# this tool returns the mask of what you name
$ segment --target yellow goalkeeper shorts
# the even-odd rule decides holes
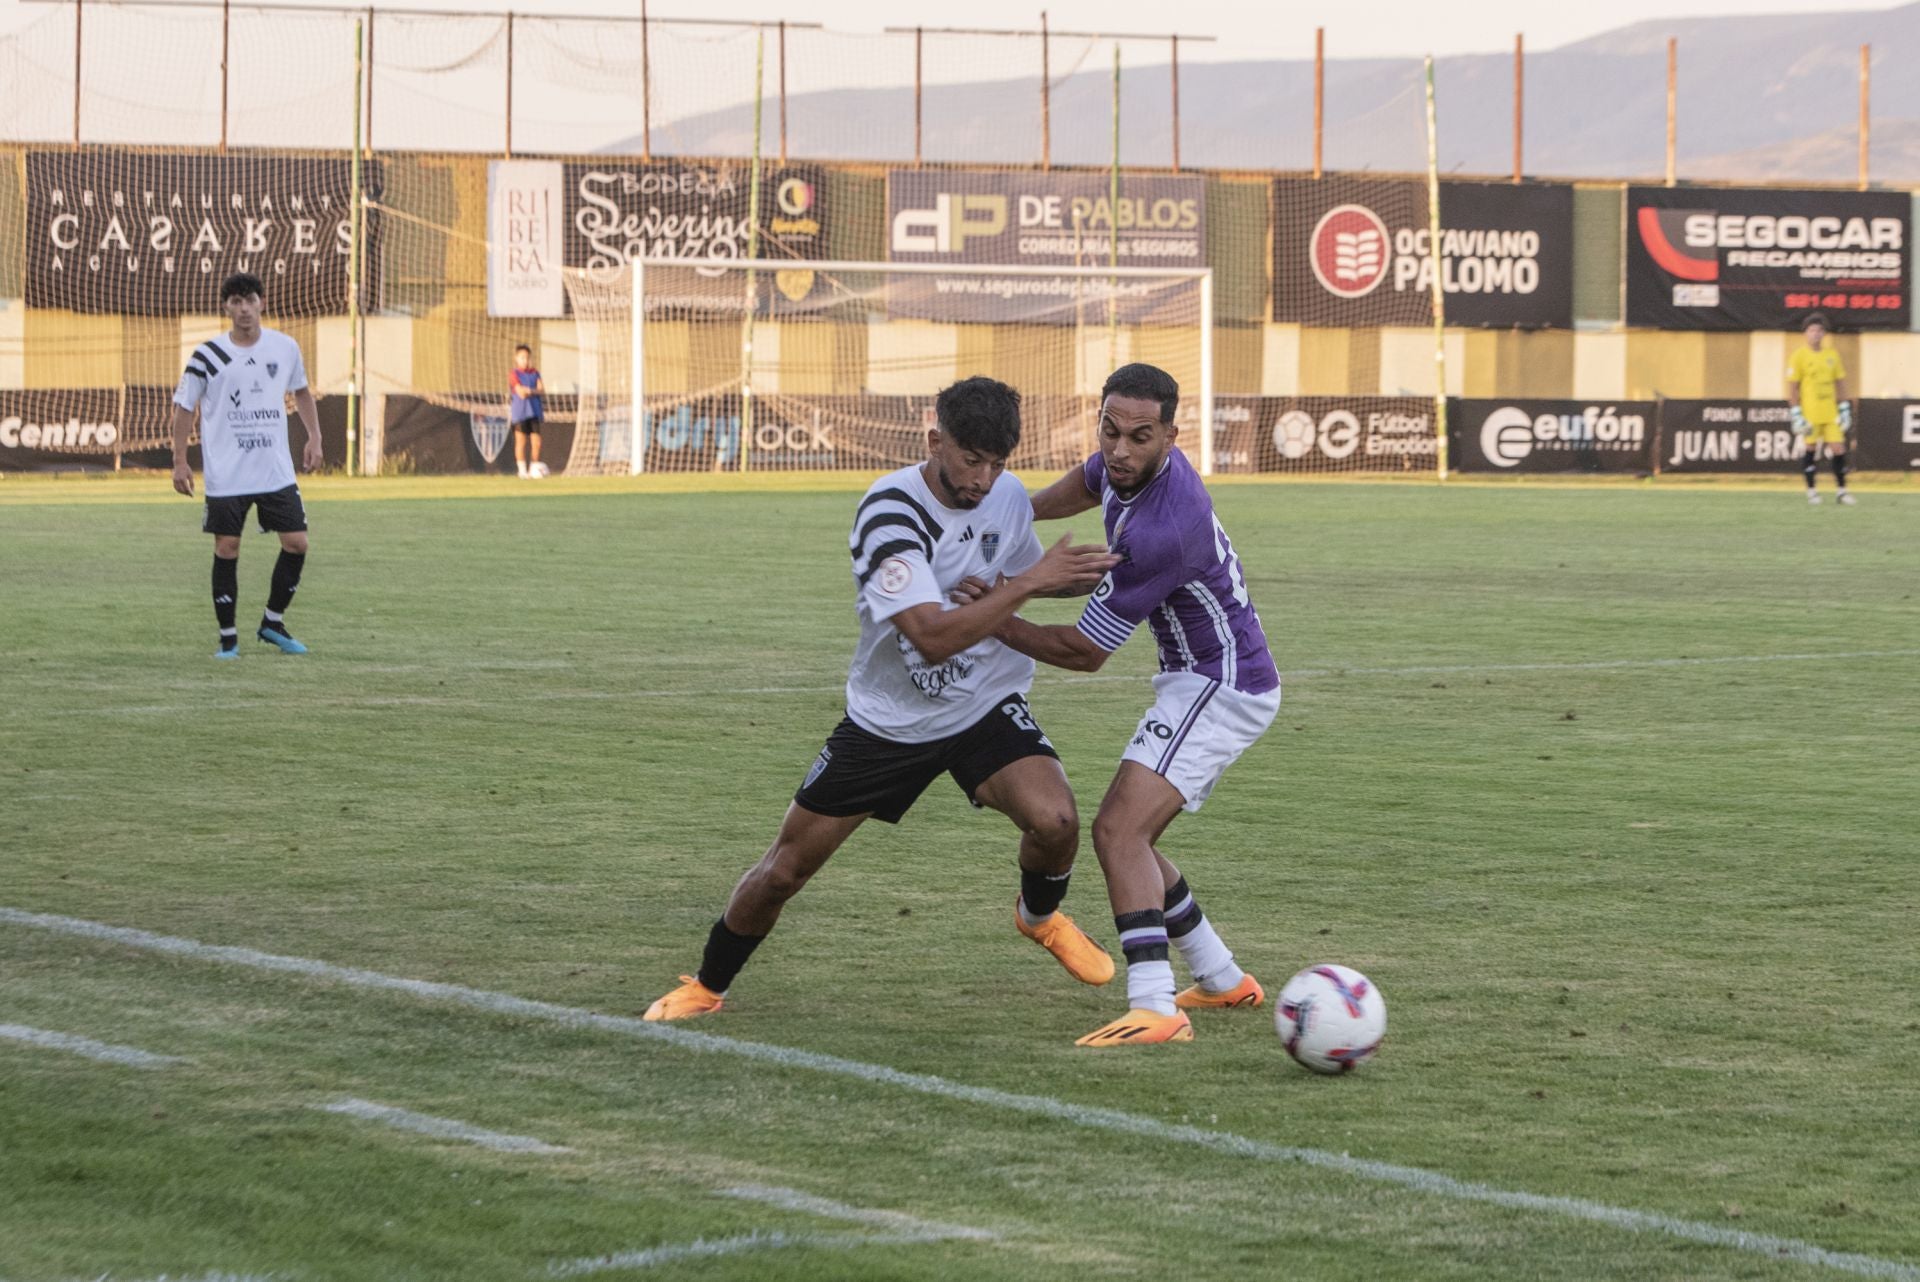
[[[1809,422],[1805,436],[1806,448],[1813,448],[1821,444],[1836,445],[1845,445],[1845,434],[1836,420],[1825,422]]]

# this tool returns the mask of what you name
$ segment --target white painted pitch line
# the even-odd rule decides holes
[[[248,1274],[217,1271],[200,1274],[160,1274],[138,1279],[126,1279],[125,1282],[279,1282],[280,1274]],[[123,1282],[112,1273],[105,1273],[89,1279],[88,1282]]]
[[[690,1242],[549,1263],[546,1274],[555,1278],[581,1277],[602,1272],[640,1270],[684,1261],[775,1249],[801,1247],[841,1250],[865,1246],[923,1244],[941,1239],[917,1235],[809,1234],[778,1231],[756,1231],[748,1234],[711,1240],[702,1238]]]
[[[858,1246],[920,1244],[952,1240],[995,1241],[998,1236],[987,1230],[924,1220],[897,1212],[860,1208],[789,1188],[747,1185],[718,1191],[720,1196],[758,1202],[788,1210],[887,1230],[877,1234],[793,1234],[780,1231],[759,1231],[717,1240],[697,1239],[693,1242],[549,1263],[548,1274],[555,1277],[572,1277],[613,1270],[636,1270],[689,1259],[787,1247],[849,1248]]]
[[[1920,648],[1843,652],[1720,656],[1690,656],[1608,660],[1378,666],[1331,666],[1283,669],[1283,682],[1352,676],[1486,675],[1507,673],[1654,670],[1709,666],[1920,657]],[[824,695],[844,692],[844,681],[833,684],[691,689],[650,689],[619,691],[529,691],[507,699],[401,694],[311,700],[315,706],[365,708],[404,706],[435,707],[499,707],[531,702],[612,702],[680,698],[716,698],[734,696]],[[143,704],[64,709],[49,716],[115,716],[168,715],[199,710],[200,704]],[[1148,674],[1092,674],[1075,676],[1039,676],[1034,683],[1041,688],[1143,682]],[[285,701],[242,700],[226,702],[221,706],[234,709],[281,707]]]
[[[455,1140],[502,1152],[549,1154],[572,1152],[569,1148],[549,1144],[535,1138],[494,1132],[453,1119],[424,1114],[356,1098],[348,1098],[333,1103],[312,1106],[322,1111],[339,1114],[437,1138]]]
[[[758,1202],[788,1210],[886,1229],[902,1234],[927,1235],[941,1239],[957,1239],[983,1241],[997,1240],[997,1235],[988,1230],[921,1219],[898,1212],[856,1207],[793,1189],[755,1185],[745,1185],[719,1191],[721,1196]]]
[[[1920,1282],[1920,1265],[1881,1257],[1829,1250],[1811,1243],[1567,1197],[1503,1189],[1434,1172],[1321,1150],[1277,1145],[1236,1135],[1038,1096],[1020,1095],[823,1054],[693,1032],[669,1024],[611,1015],[457,985],[409,979],[307,959],[220,945],[55,915],[0,906],[0,923],[206,961],[309,976],[364,989],[395,992],[490,1012],[664,1043],[678,1048],[834,1075],[1015,1113],[1044,1116],[1081,1127],[1198,1147],[1255,1161],[1304,1165],[1454,1200],[1493,1205],[1606,1225],[1630,1232],[1654,1234],[1896,1282]]]
[[[0,1039],[8,1040],[73,1054],[98,1061],[148,1069],[162,1068],[186,1061],[180,1057],[161,1055],[126,1046],[105,1043],[83,1037],[20,1025],[8,1023],[0,1025]]]

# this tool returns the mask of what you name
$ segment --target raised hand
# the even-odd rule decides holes
[[[1045,552],[1040,561],[1018,577],[1022,585],[1033,595],[1074,594],[1092,590],[1113,566],[1119,564],[1120,558],[1099,545],[1074,545],[1071,534],[1065,534]]]

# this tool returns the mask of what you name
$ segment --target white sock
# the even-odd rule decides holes
[[[1052,917],[1054,913],[1039,915],[1031,914],[1022,898],[1017,903],[1017,911],[1022,922],[1030,929],[1036,928]]]
[[[1150,1010],[1160,1014],[1170,1016],[1176,1013],[1174,979],[1171,964],[1166,960],[1131,962],[1127,968],[1128,1009]]]
[[[528,464],[524,461],[517,461],[517,475],[521,478],[526,478],[528,475]]]
[[[1235,962],[1232,954],[1203,914],[1200,924],[1185,934],[1172,939],[1196,980],[1204,990],[1210,993],[1225,992],[1238,985],[1244,977],[1244,972]]]

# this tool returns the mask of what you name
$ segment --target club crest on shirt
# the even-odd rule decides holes
[[[270,377],[277,377],[277,373],[279,366],[277,362],[268,362],[265,367]]]
[[[980,536],[980,550],[986,564],[991,565],[996,559],[1000,549],[1001,537],[1001,532],[995,529],[987,531]]]

